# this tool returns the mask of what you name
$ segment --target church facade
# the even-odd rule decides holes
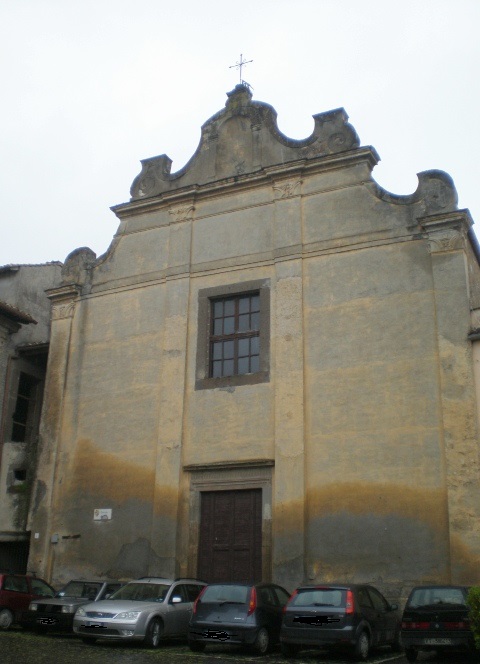
[[[78,575],[134,578],[142,575],[193,576],[211,580],[271,579],[292,590],[301,581],[372,581],[394,597],[420,581],[477,583],[480,558],[480,521],[476,368],[477,309],[480,305],[479,251],[468,210],[459,210],[453,180],[443,171],[420,172],[415,193],[401,197],[383,190],[371,176],[379,157],[373,148],[362,146],[343,109],[315,115],[313,135],[304,140],[291,140],[279,131],[273,107],[253,100],[247,85],[239,85],[229,94],[225,108],[204,123],[199,147],[185,167],[173,174],[166,154],[142,161],[142,171],[132,184],[130,201],[112,208],[121,223],[108,251],[98,259],[90,249],[77,249],[65,260],[62,284],[47,291],[52,304],[52,325],[37,474],[30,515],[31,542],[29,567],[58,583]]]

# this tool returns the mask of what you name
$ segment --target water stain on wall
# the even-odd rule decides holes
[[[135,463],[128,459],[122,459],[119,455],[102,451],[89,439],[81,439],[77,443],[69,477],[64,478],[63,500],[65,504],[75,508],[88,507],[120,506],[132,500],[153,505],[155,515],[167,518],[176,518],[178,497],[178,488],[166,485],[158,486],[155,481],[155,468],[148,468]]]

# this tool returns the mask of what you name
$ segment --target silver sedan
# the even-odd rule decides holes
[[[146,577],[127,584],[107,600],[87,604],[79,608],[74,616],[73,631],[86,642],[91,643],[98,639],[112,639],[141,640],[149,647],[158,647],[162,638],[186,638],[193,604],[205,583],[194,579],[168,579],[152,577]]]

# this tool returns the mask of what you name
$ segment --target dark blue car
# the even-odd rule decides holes
[[[357,584],[323,584],[299,587],[293,594],[286,607],[280,636],[282,651],[286,657],[293,658],[301,648],[342,648],[353,653],[357,661],[367,661],[370,650],[378,646],[389,645],[395,650],[400,650],[400,622],[397,605],[389,603],[377,589],[369,585]]]

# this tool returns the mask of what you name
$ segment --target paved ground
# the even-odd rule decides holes
[[[161,664],[247,664],[286,664],[287,660],[277,651],[267,657],[261,658],[239,649],[234,649],[219,645],[208,647],[204,654],[192,654],[185,644],[166,643],[156,650],[143,648],[140,644],[117,643],[111,642],[86,645],[80,640],[70,635],[38,635],[18,629],[0,632],[0,664]],[[351,664],[352,660],[340,655],[328,655],[319,651],[304,651],[293,661],[297,664]],[[370,664],[408,664],[403,655],[394,655],[388,647],[372,654],[369,660]],[[419,658],[418,662],[466,664],[466,658],[433,658],[425,655]]]

